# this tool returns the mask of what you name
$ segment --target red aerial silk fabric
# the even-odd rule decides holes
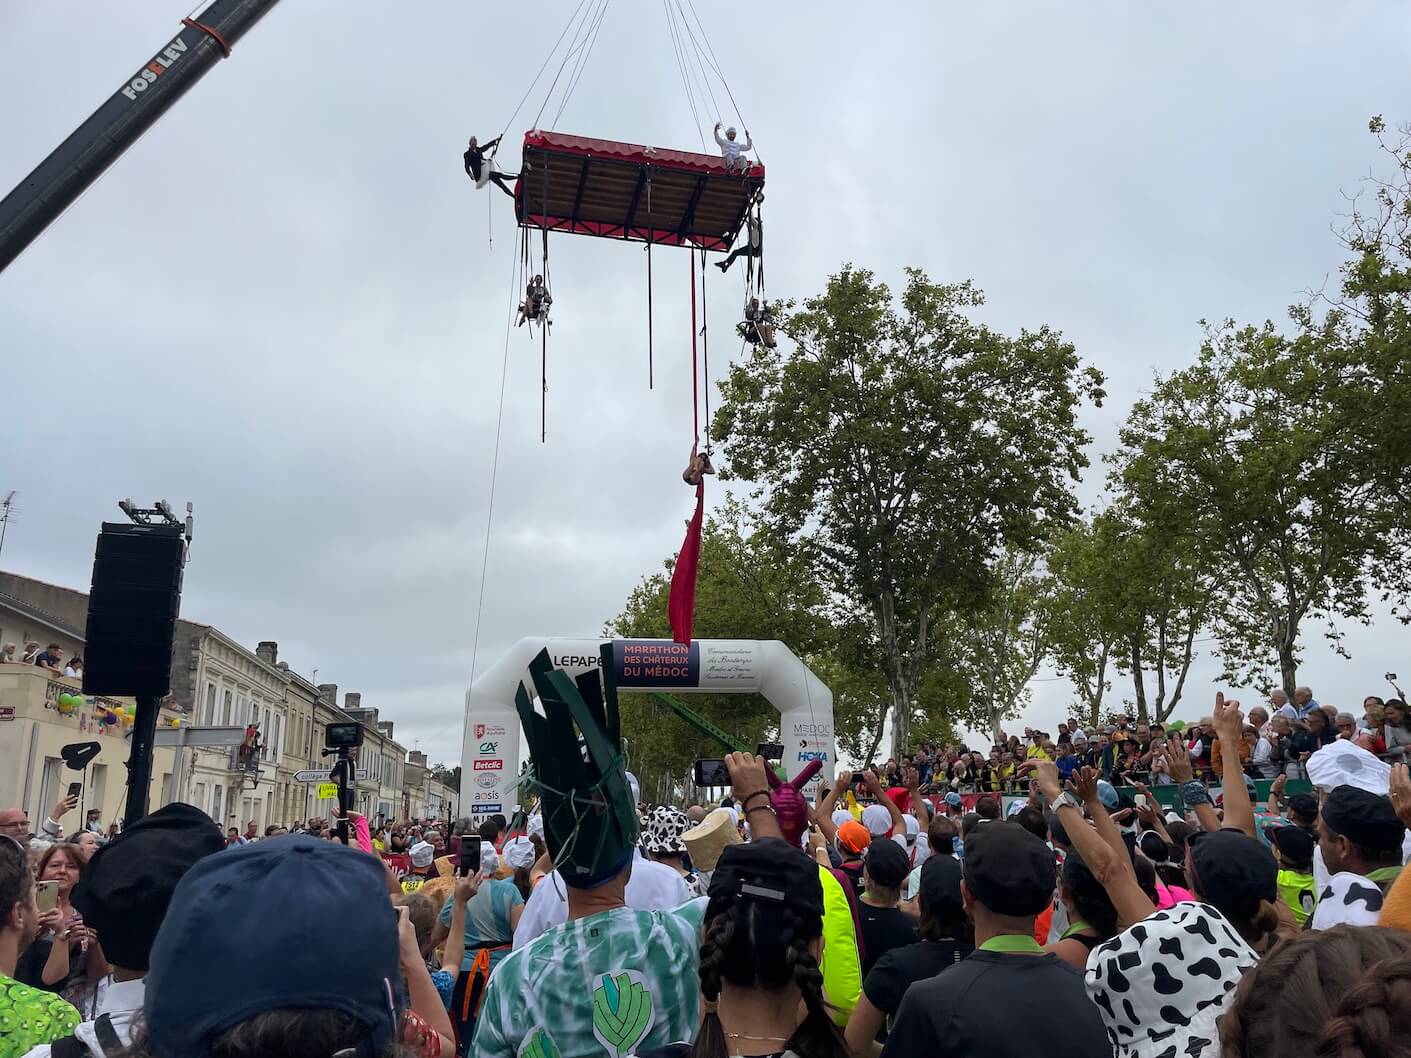
[[[668,615],[674,642],[688,645],[692,639],[696,585],[701,544],[704,498],[704,482],[696,487],[696,508],[674,567],[668,602]]]

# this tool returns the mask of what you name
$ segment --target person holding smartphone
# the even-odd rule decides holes
[[[42,896],[46,904],[52,899],[49,911],[41,908],[39,936],[19,960],[15,977],[23,983],[69,997],[80,988],[85,978],[95,981],[106,975],[108,968],[93,934],[71,902],[72,893],[85,874],[87,865],[74,845],[65,843],[52,845],[40,858],[37,871],[38,885],[37,901]]]

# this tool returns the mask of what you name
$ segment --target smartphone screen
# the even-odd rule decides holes
[[[1137,807],[1142,808],[1147,807],[1147,798],[1145,794],[1139,793],[1135,795],[1133,800]]]
[[[80,795],[82,790],[82,786],[81,782],[74,782],[69,784],[68,791],[68,797],[73,798],[78,798]]]
[[[36,883],[36,904],[40,913],[45,913],[54,909],[57,905],[59,894],[59,881],[41,881]]]
[[[728,770],[723,759],[698,759],[694,766],[694,776],[695,784],[700,787],[727,787],[731,785]]]

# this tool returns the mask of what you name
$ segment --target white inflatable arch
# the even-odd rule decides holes
[[[832,779],[835,762],[832,693],[786,645],[779,641],[697,640],[686,646],[667,640],[613,639],[612,654],[618,689],[625,692],[710,693],[761,693],[779,712],[784,767],[791,778],[811,759],[823,761],[822,778]],[[521,682],[532,691],[527,664],[543,649],[548,649],[553,665],[573,677],[600,667],[601,638],[525,638],[474,681],[465,698],[460,811],[462,815],[512,814],[518,804],[515,783],[519,769],[521,729],[513,698]],[[624,738],[631,744],[632,732],[624,730]]]

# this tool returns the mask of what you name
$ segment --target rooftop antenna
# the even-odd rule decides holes
[[[0,501],[0,553],[3,553],[3,548],[6,529],[9,522],[15,513],[13,506],[14,499],[16,494],[15,490],[9,490]]]

